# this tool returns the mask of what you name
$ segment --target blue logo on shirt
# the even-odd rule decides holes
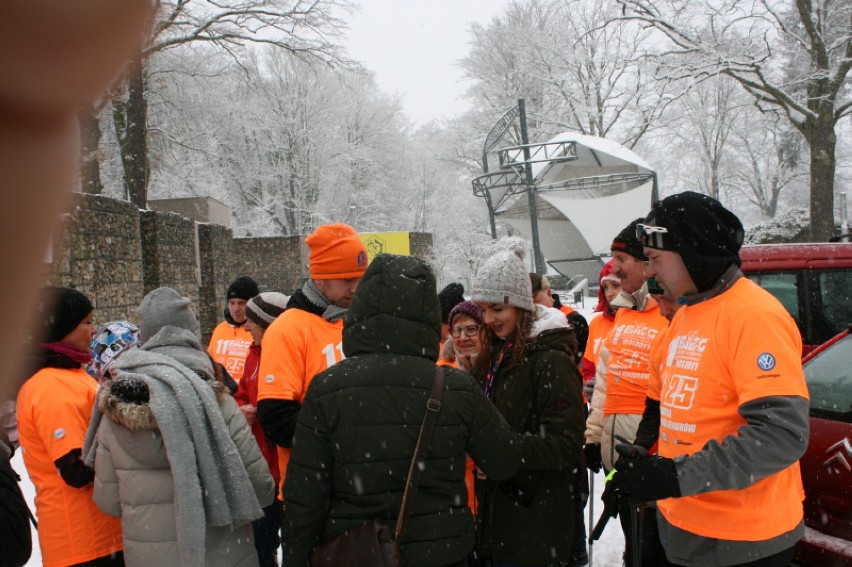
[[[769,371],[773,369],[776,365],[776,360],[772,354],[768,353],[762,353],[757,359],[757,364],[760,369],[764,371]]]

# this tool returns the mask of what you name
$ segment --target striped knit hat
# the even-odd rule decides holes
[[[289,298],[287,295],[277,292],[265,292],[257,295],[252,298],[247,302],[245,313],[247,318],[262,328],[266,328],[286,309]]]

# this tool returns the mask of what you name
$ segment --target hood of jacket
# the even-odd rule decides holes
[[[344,322],[343,339],[343,350],[346,357],[368,353],[392,353],[418,356],[437,361],[441,334],[441,311],[436,289],[436,280],[430,268],[422,261],[414,257],[380,254],[373,261],[363,276]]]
[[[133,431],[142,430],[158,430],[156,420],[148,403],[149,395],[148,387],[142,379],[133,375],[137,364],[146,364],[150,353],[168,357],[178,362],[206,380],[216,392],[218,397],[224,394],[224,387],[213,379],[215,375],[211,360],[192,331],[174,326],[164,326],[136,352],[127,352],[116,362],[114,379],[104,383],[98,393],[98,408],[113,421]]]
[[[532,338],[536,337],[544,331],[549,330],[563,328],[570,328],[567,318],[560,310],[543,306],[539,304],[535,304],[535,318],[529,336]]]
[[[124,366],[118,367],[113,379],[103,382],[99,389],[97,396],[97,405],[101,412],[114,422],[132,431],[155,431],[159,430],[155,416],[149,402],[150,393],[147,384],[135,373],[138,364],[145,364],[150,355],[145,352],[140,351],[127,356]],[[213,379],[205,379],[216,395],[217,400],[222,403],[228,394],[226,386]]]
[[[529,354],[551,350],[556,350],[564,352],[574,360],[577,350],[577,343],[574,332],[569,326],[545,329],[526,344],[526,352]]]

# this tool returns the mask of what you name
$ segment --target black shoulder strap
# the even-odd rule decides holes
[[[410,510],[410,506],[415,496],[422,468],[418,463],[425,461],[425,457],[437,417],[440,410],[444,379],[444,368],[436,365],[432,390],[427,404],[426,411],[413,457],[411,462],[396,528],[394,534],[395,539],[398,540],[402,537]]]

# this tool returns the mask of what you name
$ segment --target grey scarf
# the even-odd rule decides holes
[[[312,279],[308,279],[301,289],[310,302],[320,308],[324,309],[322,316],[326,321],[334,322],[344,317],[349,309],[343,308],[333,304],[323,295]]]
[[[201,566],[205,563],[207,537],[214,538],[218,528],[227,532],[264,516],[237,448],[231,438],[214,391],[204,379],[172,357],[149,351],[144,347],[126,352],[113,368],[116,377],[141,380],[148,386],[150,397],[149,403],[160,430],[174,480],[176,520],[178,540],[182,565]],[[169,350],[160,346],[159,353]]]

